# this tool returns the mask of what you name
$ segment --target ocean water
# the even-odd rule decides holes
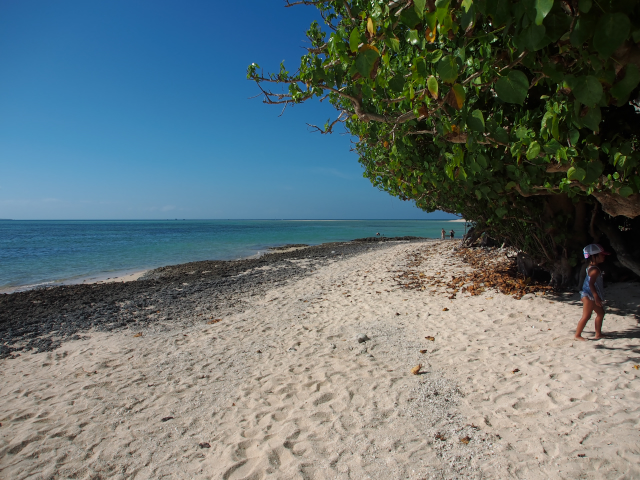
[[[201,260],[225,260],[243,258],[266,252],[268,247],[295,243],[314,244],[374,236],[378,232],[388,237],[409,235],[439,239],[441,228],[456,230],[456,236],[460,237],[464,230],[464,223],[441,220],[181,220],[150,221],[0,221],[0,291],[10,291],[18,288],[61,283],[72,283],[86,279],[106,278],[162,266]]]

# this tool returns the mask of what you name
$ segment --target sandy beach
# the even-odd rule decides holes
[[[109,329],[73,327],[64,338],[55,337],[58,327],[47,330],[50,339],[32,350],[11,350],[0,362],[0,479],[93,478],[330,479],[579,478],[627,479],[640,478],[640,284],[618,283],[607,287],[608,308],[603,330],[609,337],[600,341],[575,342],[572,335],[581,312],[580,294],[526,295],[519,300],[488,289],[476,297],[462,292],[451,298],[442,288],[404,289],[400,278],[409,268],[426,276],[452,276],[472,271],[451,249],[457,242],[395,242],[345,255],[307,257],[300,248],[285,254],[282,275],[260,282],[258,288],[244,288],[246,279],[279,268],[279,264],[250,265],[211,284],[214,289],[230,288],[228,296],[203,296],[197,281],[207,270],[193,271],[194,283],[161,284],[177,298],[188,292],[196,296],[177,307],[157,303],[145,288],[161,288],[152,275],[137,281],[96,286],[99,292],[133,292],[150,300]],[[20,299],[39,303],[37,292]],[[116,315],[115,310],[101,310],[96,317]],[[11,345],[28,345],[28,341],[12,338]],[[592,321],[583,335],[593,337]],[[144,308],[145,321],[135,321]]]

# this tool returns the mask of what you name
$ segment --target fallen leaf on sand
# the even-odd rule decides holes
[[[586,454],[578,454],[577,456],[582,458],[586,457]]]
[[[414,375],[418,375],[419,374],[422,367],[422,364],[419,364],[411,369],[411,373]]]
[[[174,418],[173,416],[167,416],[169,417],[164,417],[160,420],[163,422],[165,422]]]
[[[215,319],[208,321],[207,324],[214,324],[222,321],[222,319]]]
[[[141,337],[143,335],[140,331],[139,333],[137,333],[133,336],[136,337]]]
[[[446,437],[440,433],[438,433],[435,435],[435,439],[442,440],[440,441],[445,441],[446,439]]]
[[[640,365],[634,365],[633,368],[637,370],[640,369]]]
[[[210,444],[206,442],[201,442],[203,443],[199,443],[199,447],[202,448],[210,448],[211,446]]]
[[[519,372],[520,370],[517,368],[513,370],[512,373],[514,373],[514,374]]]
[[[420,350],[421,355],[422,354],[425,354],[429,351],[425,350]]]
[[[425,339],[431,341],[435,341],[435,337],[431,336],[426,336]]]
[[[464,444],[469,444],[469,443],[471,439],[469,436],[465,436],[465,437],[460,438],[460,442]]]
[[[446,307],[442,309],[442,311],[446,311],[450,310]]]

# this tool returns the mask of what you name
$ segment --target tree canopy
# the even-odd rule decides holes
[[[374,185],[427,211],[441,210],[460,214],[476,223],[479,230],[508,240],[565,280],[580,257],[580,248],[591,241],[606,241],[616,250],[620,263],[640,275],[640,244],[637,240],[640,215],[639,134],[640,32],[640,2],[626,0],[304,0],[286,2],[287,6],[302,4],[316,6],[325,21],[323,27],[314,21],[306,33],[310,44],[293,74],[282,63],[279,72],[265,74],[257,64],[249,65],[248,78],[257,82],[266,103],[286,105],[327,98],[339,113],[322,127],[312,126],[322,133],[330,133],[340,123],[357,139],[354,145],[366,175]],[[271,83],[287,85],[278,91],[267,84]]]

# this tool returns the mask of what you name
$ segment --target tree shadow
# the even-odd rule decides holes
[[[595,341],[586,336],[595,350],[623,352],[628,356],[624,361],[613,363],[625,364],[629,363],[640,364],[640,345],[637,341],[633,342],[625,342],[624,340],[634,341],[640,338],[640,282],[620,282],[618,283],[610,283],[605,290],[605,315],[603,329],[606,339],[602,341]],[[582,304],[579,291],[557,293],[551,298],[555,301],[582,309]],[[606,317],[612,315],[623,317],[625,325],[620,326],[618,320],[616,330],[611,330]],[[593,331],[594,315],[588,323]]]

